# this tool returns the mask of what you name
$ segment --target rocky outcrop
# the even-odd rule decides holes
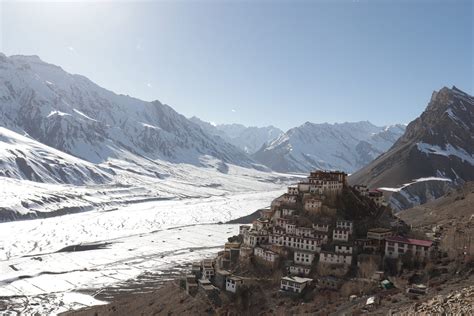
[[[438,295],[426,302],[414,304],[408,312],[419,315],[469,315],[473,312],[474,300],[474,286],[470,286],[446,295]]]

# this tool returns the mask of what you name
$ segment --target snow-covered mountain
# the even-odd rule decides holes
[[[189,119],[202,127],[201,128],[210,134],[218,136],[249,154],[253,154],[266,144],[274,140],[284,133],[283,131],[273,126],[259,127],[248,127],[241,124],[213,124],[203,121],[195,116]]]
[[[444,188],[474,180],[474,97],[454,87],[450,88],[445,87],[440,90],[433,92],[431,99],[425,111],[417,118],[408,125],[404,134],[389,150],[371,163],[351,176],[348,180],[352,183],[366,184],[372,187],[385,187],[388,192],[399,192],[392,195],[392,205],[399,208],[411,207],[438,197],[444,194],[446,190],[433,189],[433,182],[443,182],[437,187]],[[433,179],[429,181],[415,181],[418,179]],[[412,188],[415,184],[417,188]]]
[[[0,53],[0,125],[57,149],[93,163],[102,163],[111,159],[123,159],[129,156],[145,157],[153,160],[158,159],[178,163],[188,163],[201,166],[201,156],[211,156],[228,163],[249,167],[253,166],[253,160],[241,150],[217,137],[210,135],[168,106],[157,101],[147,102],[124,95],[119,95],[98,86],[83,76],[69,74],[59,67],[42,61],[36,56],[15,56],[7,57]]]
[[[18,134],[0,126],[0,176],[18,179],[25,179],[38,182],[57,183],[66,183],[82,185],[85,184],[91,184],[106,183],[110,181],[115,173],[111,168],[104,168],[65,153],[38,142],[33,139]]]
[[[397,125],[381,127],[376,126],[367,121],[362,122],[327,124],[316,124],[308,122],[298,127],[291,129],[255,153],[253,157],[258,161],[277,171],[286,172],[307,172],[314,169],[337,169],[352,172],[367,164],[385,151],[404,133],[405,125]]]

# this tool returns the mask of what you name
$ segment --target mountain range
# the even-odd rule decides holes
[[[241,150],[217,137],[207,134],[198,126],[179,114],[170,107],[157,101],[147,102],[124,95],[119,95],[98,86],[83,76],[69,74],[59,67],[42,61],[36,56],[10,56],[0,55],[0,99],[2,106],[0,113],[0,124],[5,127],[52,147],[90,162],[101,163],[110,159],[137,156],[144,156],[151,159],[160,159],[177,163],[201,164],[200,156],[211,156],[226,162],[252,168],[253,160]]]
[[[80,185],[103,184],[126,179],[133,175],[150,179],[165,179],[171,175],[184,180],[182,170],[210,169],[223,174],[232,173],[230,166],[240,167],[238,173],[246,177],[248,173],[257,178],[274,179],[270,172],[305,173],[314,169],[337,169],[351,173],[350,182],[385,188],[390,194],[391,204],[400,209],[423,203],[444,194],[450,187],[474,179],[474,98],[455,87],[435,91],[425,111],[409,125],[376,126],[367,121],[330,124],[307,123],[284,132],[275,127],[248,127],[237,124],[211,124],[194,117],[188,119],[160,101],[147,102],[104,89],[83,76],[70,74],[59,67],[42,61],[38,56],[6,56],[0,53],[0,166],[0,176],[21,180]]]
[[[403,131],[404,126],[378,127],[367,122],[334,124],[316,124],[308,123],[284,133],[276,127],[248,127],[238,124],[210,124],[195,117],[188,119],[174,110],[169,106],[158,101],[148,102],[104,89],[83,76],[68,73],[58,66],[44,62],[37,56],[6,56],[0,53],[0,126],[4,127],[1,139],[8,151],[4,151],[2,176],[37,181],[78,184],[103,183],[113,178],[115,172],[124,170],[143,175],[161,175],[162,162],[213,168],[220,172],[227,172],[229,164],[264,171],[305,172],[314,168],[339,169],[351,172],[369,162],[392,144]],[[290,155],[282,154],[282,148],[288,148],[289,144],[294,152]],[[22,152],[20,143],[26,146]],[[288,161],[284,163],[274,163],[282,160]],[[54,166],[54,161],[62,161]]]
[[[273,126],[259,127],[248,127],[241,124],[213,124],[204,121],[194,116],[190,118],[191,121],[199,125],[203,130],[212,135],[218,136],[249,154],[253,154],[267,143],[272,141],[282,135],[283,131],[278,128]]]
[[[308,122],[300,126],[291,129],[263,147],[253,155],[256,160],[274,170],[282,172],[299,172],[306,173],[315,169],[334,169],[341,170],[351,173],[364,166],[384,152],[404,133],[405,126],[401,124],[381,127],[374,125],[367,121],[330,124],[316,124]]]

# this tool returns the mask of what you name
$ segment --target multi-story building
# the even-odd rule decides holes
[[[353,246],[348,244],[336,244],[335,247],[335,252],[337,253],[348,254],[352,254],[353,252]]]
[[[316,231],[325,232],[327,233],[329,230],[329,224],[321,223],[315,223],[317,224],[312,224],[313,229]]]
[[[383,206],[385,202],[384,196],[382,191],[377,189],[373,189],[368,192],[368,197],[378,206]]]
[[[359,191],[359,194],[363,196],[367,196],[369,191],[368,187],[365,185],[354,185],[353,187],[358,193]]]
[[[270,208],[264,208],[259,210],[261,218],[266,219],[271,219],[273,215],[273,210]]]
[[[230,276],[226,278],[226,291],[233,292],[231,293],[236,293],[237,290],[239,286],[243,284],[243,279],[239,277],[235,276]]]
[[[253,230],[247,231],[244,235],[244,244],[251,247],[254,247],[259,244],[268,242],[268,240],[269,236],[267,231],[265,230],[261,230],[259,231],[251,229]]]
[[[310,213],[317,213],[321,211],[322,205],[322,201],[319,199],[313,198],[309,198],[311,199],[306,199],[304,205],[304,210]]]
[[[353,232],[353,223],[352,221],[344,220],[337,220],[336,223],[336,228],[341,228],[348,229],[350,234],[354,233]]]
[[[245,233],[245,232],[250,230],[251,226],[249,225],[240,225],[239,228],[239,234],[243,236]]]
[[[393,232],[391,229],[383,228],[372,228],[374,229],[369,229],[367,233],[367,239],[373,239],[375,240],[382,241],[389,237],[393,236]]]
[[[300,193],[308,193],[310,190],[310,183],[308,182],[300,182],[299,184],[298,182],[297,188]]]
[[[347,228],[335,228],[333,231],[333,241],[339,241],[346,242],[349,240],[350,230]]]
[[[202,277],[203,277],[209,280],[214,277],[215,273],[214,266],[214,261],[211,259],[205,259],[201,261]]]
[[[288,292],[301,293],[307,285],[311,283],[312,279],[308,278],[304,278],[295,276],[291,277],[290,276],[286,276],[281,278],[281,290],[288,291]]]
[[[287,235],[275,235],[271,234],[269,237],[269,244],[275,244],[283,246],[294,249],[304,250],[316,252],[319,252],[323,243],[321,239],[312,238],[308,237],[303,237]]]
[[[298,195],[299,193],[298,187],[297,185],[293,185],[288,187],[288,194],[291,195]]]
[[[270,250],[265,249],[260,247],[255,247],[254,249],[254,253],[255,257],[261,260],[270,265],[272,265],[276,264],[279,258],[278,254]]]
[[[261,217],[256,220],[253,221],[253,228],[257,230],[260,230],[267,229],[271,226],[271,222],[270,219],[266,218],[263,218]]]
[[[328,264],[343,265],[351,265],[352,261],[352,256],[351,254],[339,253],[328,251],[321,251],[320,256],[319,262],[322,263]]]
[[[314,238],[315,236],[314,231],[312,228],[308,227],[296,227],[295,230],[295,235],[300,236],[306,237],[310,237]]]
[[[432,246],[432,241],[426,240],[411,239],[409,238],[398,236],[393,236],[385,239],[385,256],[392,258],[397,258],[409,252],[416,258],[422,259],[428,257],[430,250]]]
[[[289,271],[291,275],[304,276],[310,275],[309,274],[311,270],[311,266],[296,265],[292,265],[289,267]]]
[[[295,264],[300,265],[310,265],[313,263],[315,256],[314,252],[305,251],[295,250],[294,253],[294,260]]]

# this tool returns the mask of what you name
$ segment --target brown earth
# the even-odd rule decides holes
[[[77,316],[111,316],[154,315],[215,315],[216,313],[212,306],[208,301],[207,297],[199,293],[194,297],[190,296],[180,287],[176,281],[169,281],[160,288],[150,293],[142,294],[130,294],[113,301],[109,304],[105,305],[88,307],[77,311],[68,312],[60,315]]]

